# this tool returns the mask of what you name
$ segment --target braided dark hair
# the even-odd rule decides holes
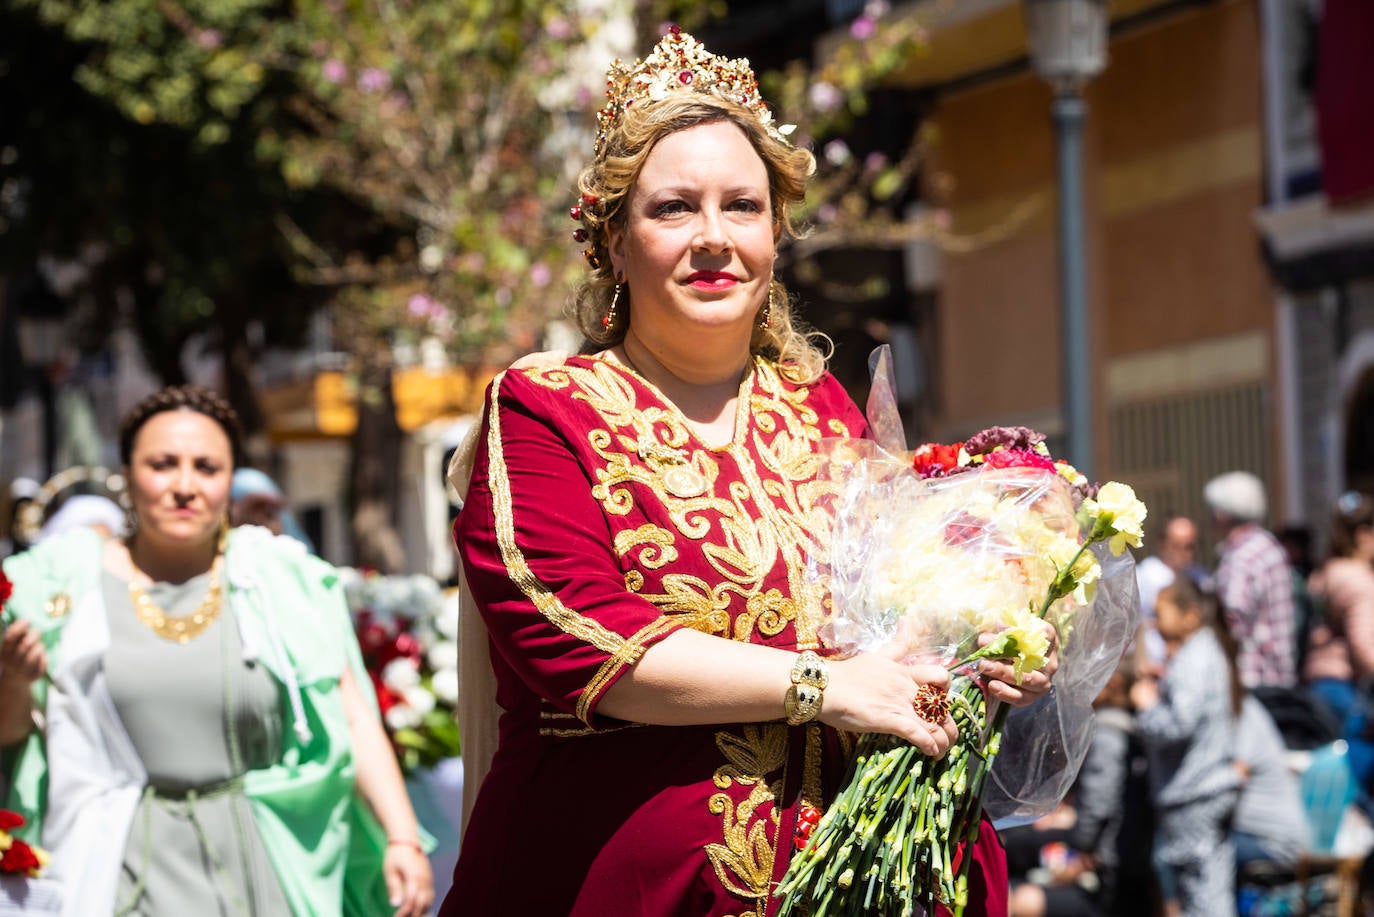
[[[153,416],[167,411],[188,410],[204,415],[217,423],[229,439],[233,461],[236,468],[241,462],[242,432],[237,413],[222,396],[202,386],[186,384],[166,387],[146,397],[127,412],[121,423],[119,438],[120,457],[125,466],[130,463],[134,441],[139,431]]]

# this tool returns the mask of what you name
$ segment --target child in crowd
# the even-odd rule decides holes
[[[1129,655],[1119,666],[1094,702],[1096,727],[1072,793],[1074,818],[1068,827],[1046,830],[1039,826],[1010,829],[1002,834],[1012,875],[1025,875],[1025,881],[1014,886],[1010,902],[1010,917],[1149,917],[1153,912],[1152,880],[1148,872],[1150,816],[1144,793],[1145,768],[1128,702],[1132,668]],[[1019,854],[1022,869],[1014,868]]]
[[[1137,711],[1137,726],[1149,760],[1151,797],[1156,816],[1156,856],[1175,888],[1182,917],[1227,917],[1236,913],[1233,851],[1228,826],[1238,798],[1239,774],[1234,766],[1235,718],[1239,715],[1243,696],[1216,601],[1184,576],[1160,591],[1156,604],[1156,625],[1165,642],[1168,661],[1161,679],[1142,672],[1131,689],[1131,699]]]

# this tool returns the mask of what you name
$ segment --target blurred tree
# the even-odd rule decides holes
[[[309,303],[330,302],[337,336],[357,357],[360,420],[354,444],[355,561],[390,569],[395,565],[392,494],[363,458],[390,454],[399,432],[389,411],[391,363],[426,339],[466,365],[500,365],[538,346],[583,267],[566,215],[576,170],[591,149],[591,113],[601,105],[606,62],[643,51],[665,18],[704,28],[729,5],[676,0],[43,0],[12,0],[12,18],[49,43],[55,29],[65,38],[5,94],[17,98],[36,85],[55,98],[31,116],[22,159],[34,174],[28,195],[49,194],[78,214],[41,218],[80,240],[98,239],[113,247],[102,262],[132,297],[150,356],[177,353],[186,336],[217,322],[230,380],[246,379],[244,329],[252,321],[299,321]],[[823,249],[829,240],[902,239],[930,230],[903,222],[901,207],[919,177],[921,137],[896,145],[896,152],[856,155],[836,136],[865,115],[870,87],[924,45],[920,29],[871,1],[818,67],[800,60],[763,81],[781,122],[796,124],[795,139],[816,149],[821,170],[807,209],[819,229],[797,251]],[[164,358],[163,377],[176,378],[178,367]],[[63,136],[51,130],[64,104]],[[110,201],[101,199],[100,185],[117,190]],[[64,174],[79,192],[64,196]]]
[[[165,99],[174,111],[198,108],[187,99],[208,95],[214,87],[199,86],[179,96],[153,77],[114,84],[106,75],[162,72],[177,55],[155,26],[161,21],[153,4],[73,4],[17,0],[0,11],[0,96],[5,99],[0,129],[0,257],[7,266],[31,266],[41,255],[79,262],[85,279],[74,295],[79,341],[86,350],[101,346],[117,323],[128,323],[137,331],[150,367],[166,383],[184,382],[183,352],[188,341],[202,335],[219,345],[230,396],[251,430],[262,422],[251,387],[248,325],[262,324],[272,339],[289,342],[300,338],[309,306],[324,299],[293,284],[289,271],[290,249],[273,227],[275,214],[289,209],[300,223],[332,222],[351,210],[344,199],[290,189],[277,170],[258,161],[253,153],[255,121],[247,109],[232,107],[233,120],[208,107],[173,118],[155,118],[144,95]],[[186,72],[197,72],[202,62],[185,62]],[[120,57],[127,48],[136,50],[133,60]]]

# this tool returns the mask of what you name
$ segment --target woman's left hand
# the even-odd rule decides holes
[[[391,904],[396,907],[395,917],[422,917],[427,914],[434,898],[433,881],[429,860],[416,845],[405,844],[389,844],[384,855],[383,870]]]
[[[1024,673],[1018,682],[1011,660],[1000,659],[984,659],[979,662],[978,671],[987,681],[987,691],[989,695],[1013,706],[1027,706],[1034,703],[1048,693],[1059,664],[1057,631],[1049,621],[1040,620],[1040,625],[1048,632],[1049,646],[1045,664],[1041,669]],[[994,634],[984,634],[979,637],[980,647],[996,638]]]

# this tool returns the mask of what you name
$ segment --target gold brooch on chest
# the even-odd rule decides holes
[[[663,445],[650,436],[646,435],[639,438],[636,448],[640,458],[658,474],[666,491],[679,498],[687,499],[701,496],[707,492],[709,485],[707,480],[690,462],[684,450]]]

